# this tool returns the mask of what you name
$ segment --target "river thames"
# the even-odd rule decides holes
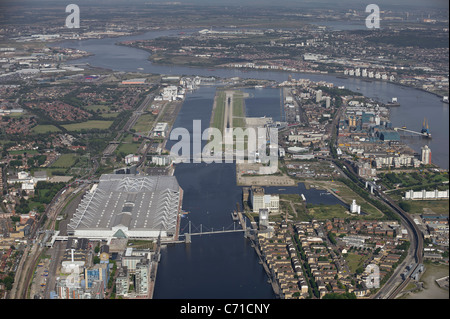
[[[396,128],[406,125],[409,130],[420,131],[425,118],[427,119],[433,139],[429,139],[417,137],[407,137],[403,140],[417,152],[426,144],[432,151],[432,162],[439,166],[448,169],[449,165],[449,104],[443,103],[439,97],[424,91],[387,82],[374,80],[370,82],[355,78],[342,79],[332,75],[266,71],[253,71],[219,68],[214,69],[194,67],[187,67],[168,65],[158,65],[151,63],[148,59],[150,53],[136,48],[114,45],[118,42],[142,39],[150,39],[162,36],[177,36],[181,30],[169,30],[165,31],[153,31],[138,35],[109,38],[74,41],[67,41],[56,44],[62,47],[70,47],[91,52],[92,56],[73,61],[69,63],[88,63],[93,66],[119,71],[136,72],[141,68],[139,72],[146,73],[170,75],[187,75],[214,76],[222,78],[238,77],[273,80],[279,82],[287,80],[290,74],[294,79],[305,78],[315,81],[326,81],[346,88],[385,103],[396,97],[401,105],[400,107],[391,108],[391,121]],[[186,34],[197,30],[183,30]]]

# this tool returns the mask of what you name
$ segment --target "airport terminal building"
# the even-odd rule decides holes
[[[179,217],[181,210],[183,192],[175,176],[143,176],[127,174],[105,174],[100,177],[99,183],[94,185],[84,196],[67,228],[67,235],[82,238],[96,239],[127,238],[132,239],[157,238],[160,234],[163,239],[178,238]]]

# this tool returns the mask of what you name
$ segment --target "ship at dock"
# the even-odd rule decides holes
[[[397,99],[396,97],[393,97],[390,102],[387,103],[386,106],[400,106],[400,104]]]

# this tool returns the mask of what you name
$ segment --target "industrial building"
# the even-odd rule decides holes
[[[265,194],[265,192],[264,188],[260,187],[252,187],[251,190],[251,203],[253,208],[253,212],[258,213],[259,213],[260,209],[268,209],[269,212],[278,212],[279,210],[279,195],[273,195]]]
[[[400,141],[400,136],[398,132],[394,131],[379,131],[379,138],[384,141]]]
[[[122,174],[105,174],[100,177],[99,183],[94,185],[84,196],[68,226],[67,231],[69,236],[75,236],[79,238],[100,239],[109,240],[113,238],[156,238],[160,235],[166,239],[176,238],[178,234],[178,224],[183,192],[174,176],[145,176]]]

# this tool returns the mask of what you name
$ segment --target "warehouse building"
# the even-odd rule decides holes
[[[181,210],[182,196],[183,192],[174,176],[145,176],[122,174],[105,174],[100,177],[99,183],[94,185],[84,196],[68,226],[68,235],[80,238],[98,239],[127,238],[140,238],[145,239],[161,237],[167,239],[177,238],[178,234],[178,217]]]

